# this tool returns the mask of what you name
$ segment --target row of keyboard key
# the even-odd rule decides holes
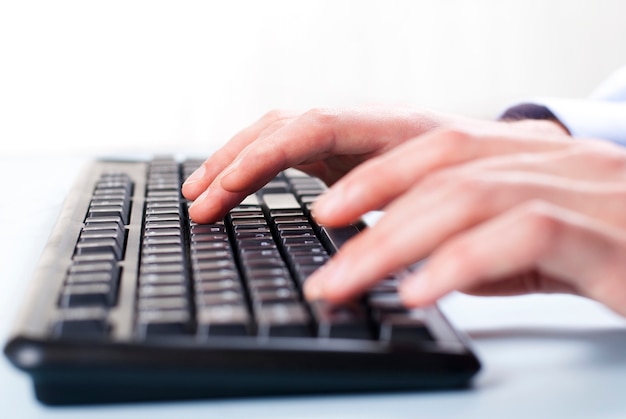
[[[124,257],[126,233],[132,199],[133,182],[127,175],[118,173],[105,173],[97,180],[89,205],[88,211],[76,245],[74,254],[61,291],[58,303],[60,308],[59,317],[53,324],[53,332],[58,336],[68,337],[83,336],[97,337],[106,335],[109,328],[107,317],[109,308],[116,305],[121,271],[119,263]]]
[[[183,212],[180,202],[180,177],[177,163],[170,159],[160,159],[152,162],[149,168],[146,189],[146,200],[144,212],[143,234],[137,296],[137,332],[140,337],[147,338],[155,335],[188,333],[192,331],[193,308],[188,299],[189,290],[185,235],[182,224]]]
[[[283,259],[278,246],[274,239],[270,225],[259,205],[245,205],[237,207],[229,216],[229,222],[232,227],[235,246],[242,268],[242,273],[249,292],[250,301],[256,323],[256,334],[261,337],[276,336],[311,336],[310,321],[310,315],[292,278],[287,264]]]

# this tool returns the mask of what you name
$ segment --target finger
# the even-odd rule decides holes
[[[529,200],[541,199],[561,205],[618,225],[626,225],[626,210],[624,206],[626,191],[623,184],[610,185],[576,182],[546,175],[523,173],[464,173],[462,177],[451,176],[444,181],[432,182],[428,185],[419,185],[389,205],[384,215],[377,224],[347,243],[325,270],[309,278],[307,287],[311,297],[324,298],[335,301],[350,299],[375,283],[378,279],[424,258],[449,238],[514,207]],[[459,173],[452,171],[453,176]]]
[[[621,314],[626,316],[626,290],[623,279],[626,274],[626,258],[622,257],[626,249],[626,231],[617,229],[593,218],[547,203],[536,201],[516,208],[466,233],[453,238],[434,253],[416,275],[406,279],[400,286],[400,293],[405,303],[410,306],[422,306],[431,304],[453,290],[471,289],[512,277],[520,278],[507,283],[510,293],[574,291],[603,303]],[[524,277],[520,275],[534,270],[539,274]]]
[[[206,189],[203,193],[198,196],[189,208],[189,215],[194,222],[203,223],[207,223],[221,219],[226,215],[227,211],[243,201],[248,194],[244,192],[233,192],[225,190],[219,186],[221,174],[218,174],[216,178]],[[257,142],[268,135],[270,135],[287,123],[288,118],[275,122],[267,127],[257,136]],[[266,182],[258,182],[251,186],[256,190],[261,188]]]
[[[182,188],[182,192],[185,197],[190,200],[195,200],[214,181],[215,177],[227,167],[245,147],[257,139],[258,136],[271,125],[282,120],[292,118],[295,114],[285,111],[274,110],[268,113],[251,125],[238,133],[225,145],[210,157],[187,179]]]
[[[398,143],[421,133],[431,126],[425,126],[424,120],[429,118],[426,113],[416,114],[412,111],[404,111],[396,109],[392,112],[383,108],[371,107],[345,110],[314,109],[303,114],[270,136],[249,146],[225,172],[221,182],[223,188],[230,191],[250,192],[254,189],[250,186],[261,180],[267,182],[280,171],[288,167],[306,165],[331,157],[340,161],[347,167],[351,167],[376,154],[381,153],[393,147]]]
[[[523,152],[527,153],[560,150],[571,146],[571,140],[566,141],[559,137],[547,140],[534,137],[530,134],[510,133],[506,130],[506,137],[501,136],[502,130],[500,126],[487,135],[463,131],[446,129],[426,134],[397,147],[389,152],[361,165],[350,172],[317,201],[314,207],[315,216],[322,223],[329,225],[342,225],[353,221],[369,211],[380,209],[410,188],[430,173],[448,167],[483,158]]]
[[[226,215],[229,209],[233,208],[245,199],[246,195],[241,193],[235,193],[224,190],[213,183],[194,201],[188,209],[190,218],[196,223],[203,224],[214,222],[223,219]]]
[[[518,153],[482,159],[462,165],[459,169],[469,171],[484,170],[491,170],[539,173],[565,177],[571,179],[606,182],[615,181],[620,182],[626,178],[626,151],[623,147],[601,140],[579,140],[564,148],[555,151],[526,153]]]

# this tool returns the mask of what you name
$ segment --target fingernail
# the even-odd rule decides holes
[[[327,217],[341,210],[341,206],[343,205],[343,199],[340,193],[339,194],[336,190],[332,190],[327,192],[314,202],[312,209],[313,216],[315,217],[321,214],[323,218],[325,216]]]
[[[207,196],[209,193],[209,189],[207,189],[195,200],[192,203],[189,208],[190,209],[195,207],[200,204],[203,200],[205,200]]]
[[[307,300],[316,300],[322,298],[322,291],[319,285],[319,281],[311,280],[310,281],[311,277],[305,281],[304,286],[304,293]]]
[[[203,163],[199,168],[194,171],[186,180],[184,183],[186,185],[192,184],[198,181],[204,177],[206,170],[206,169]]]
[[[399,287],[399,293],[401,298],[405,304],[413,306],[424,300],[424,297],[427,293],[429,287],[427,274],[422,271],[418,271],[417,274],[411,276],[402,281]]]
[[[230,164],[230,165],[225,168],[219,176],[220,182],[221,182],[235,171],[241,164],[241,158],[237,158],[237,159]]]
[[[343,264],[331,260],[313,273],[304,283],[304,292],[308,300],[323,299],[330,289],[334,289],[338,288],[338,284],[342,284],[344,282],[345,276],[341,267]]]

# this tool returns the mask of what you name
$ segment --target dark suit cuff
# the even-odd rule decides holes
[[[528,119],[541,120],[550,120],[561,123],[560,122],[553,112],[545,106],[529,103],[524,103],[512,107],[507,110],[497,119],[507,121],[515,121]]]

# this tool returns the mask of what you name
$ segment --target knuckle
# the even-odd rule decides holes
[[[269,122],[269,124],[258,134],[257,139],[258,140],[265,138],[271,135],[287,124],[287,122],[283,119],[276,119],[276,120]]]
[[[427,176],[422,185],[422,190],[427,193],[443,193],[446,199],[452,199],[460,205],[464,205],[468,214],[476,214],[485,212],[489,212],[491,208],[498,205],[498,197],[501,195],[499,190],[500,186],[493,178],[477,173],[472,173],[459,169],[446,169],[434,173]]]
[[[611,173],[626,174],[626,154],[622,148],[614,144],[603,141],[595,141],[592,143],[587,143],[581,147],[583,153],[588,157],[598,160],[604,169]]]
[[[291,112],[281,109],[272,109],[263,115],[262,120],[266,121],[271,124],[272,123],[288,117],[291,115]]]
[[[532,237],[542,237],[545,248],[552,247],[553,243],[560,237],[564,226],[557,214],[557,210],[553,205],[541,200],[532,200],[522,205],[520,211],[520,223],[530,230]]]
[[[457,128],[444,128],[439,130],[433,138],[437,145],[439,147],[445,152],[453,152],[458,151],[458,149],[466,145],[469,141],[473,141],[477,138],[469,131]]]
[[[304,117],[312,120],[319,124],[328,125],[334,123],[338,115],[337,111],[329,108],[321,107],[317,107],[309,110],[305,112]]]

